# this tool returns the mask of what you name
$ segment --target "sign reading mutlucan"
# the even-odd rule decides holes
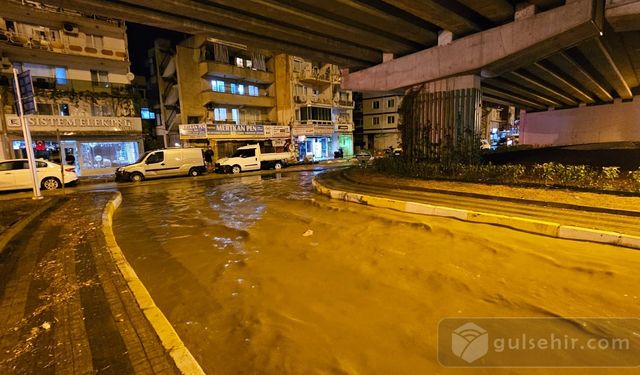
[[[142,133],[142,127],[141,118],[132,117],[88,117],[66,116],[26,116],[25,120],[32,132],[54,132],[58,129],[64,132],[70,131],[77,132],[112,132],[119,133],[126,132],[130,133],[133,132]],[[7,125],[9,130],[20,128],[20,124],[19,117],[14,115],[7,115]]]

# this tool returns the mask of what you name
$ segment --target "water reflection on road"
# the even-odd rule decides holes
[[[226,181],[187,180],[124,189],[123,202],[114,219],[117,241],[156,302],[207,372],[222,374],[298,374],[319,373],[358,374],[418,374],[460,372],[460,369],[442,369],[436,361],[436,329],[439,319],[450,316],[638,316],[640,252],[599,245],[551,239],[490,226],[469,224],[447,219],[422,217],[329,200],[311,193],[312,172],[283,175],[243,177]]]

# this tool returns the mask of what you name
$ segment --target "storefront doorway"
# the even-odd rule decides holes
[[[343,157],[349,156],[353,155],[353,135],[351,134],[338,134],[338,149],[342,149]]]
[[[329,159],[332,147],[330,137],[305,137],[303,136],[299,138],[299,160],[324,160]]]

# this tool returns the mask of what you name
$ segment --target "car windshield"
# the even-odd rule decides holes
[[[153,151],[148,151],[144,153],[139,157],[139,158],[134,164],[140,163]]]

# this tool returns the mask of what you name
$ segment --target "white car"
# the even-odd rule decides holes
[[[0,191],[9,190],[29,189],[32,188],[32,177],[27,159],[16,159],[0,161]],[[46,190],[54,190],[62,187],[62,178],[60,165],[46,160],[39,159],[35,161],[40,187]],[[64,180],[65,184],[76,182],[78,179],[73,167],[64,166]]]

